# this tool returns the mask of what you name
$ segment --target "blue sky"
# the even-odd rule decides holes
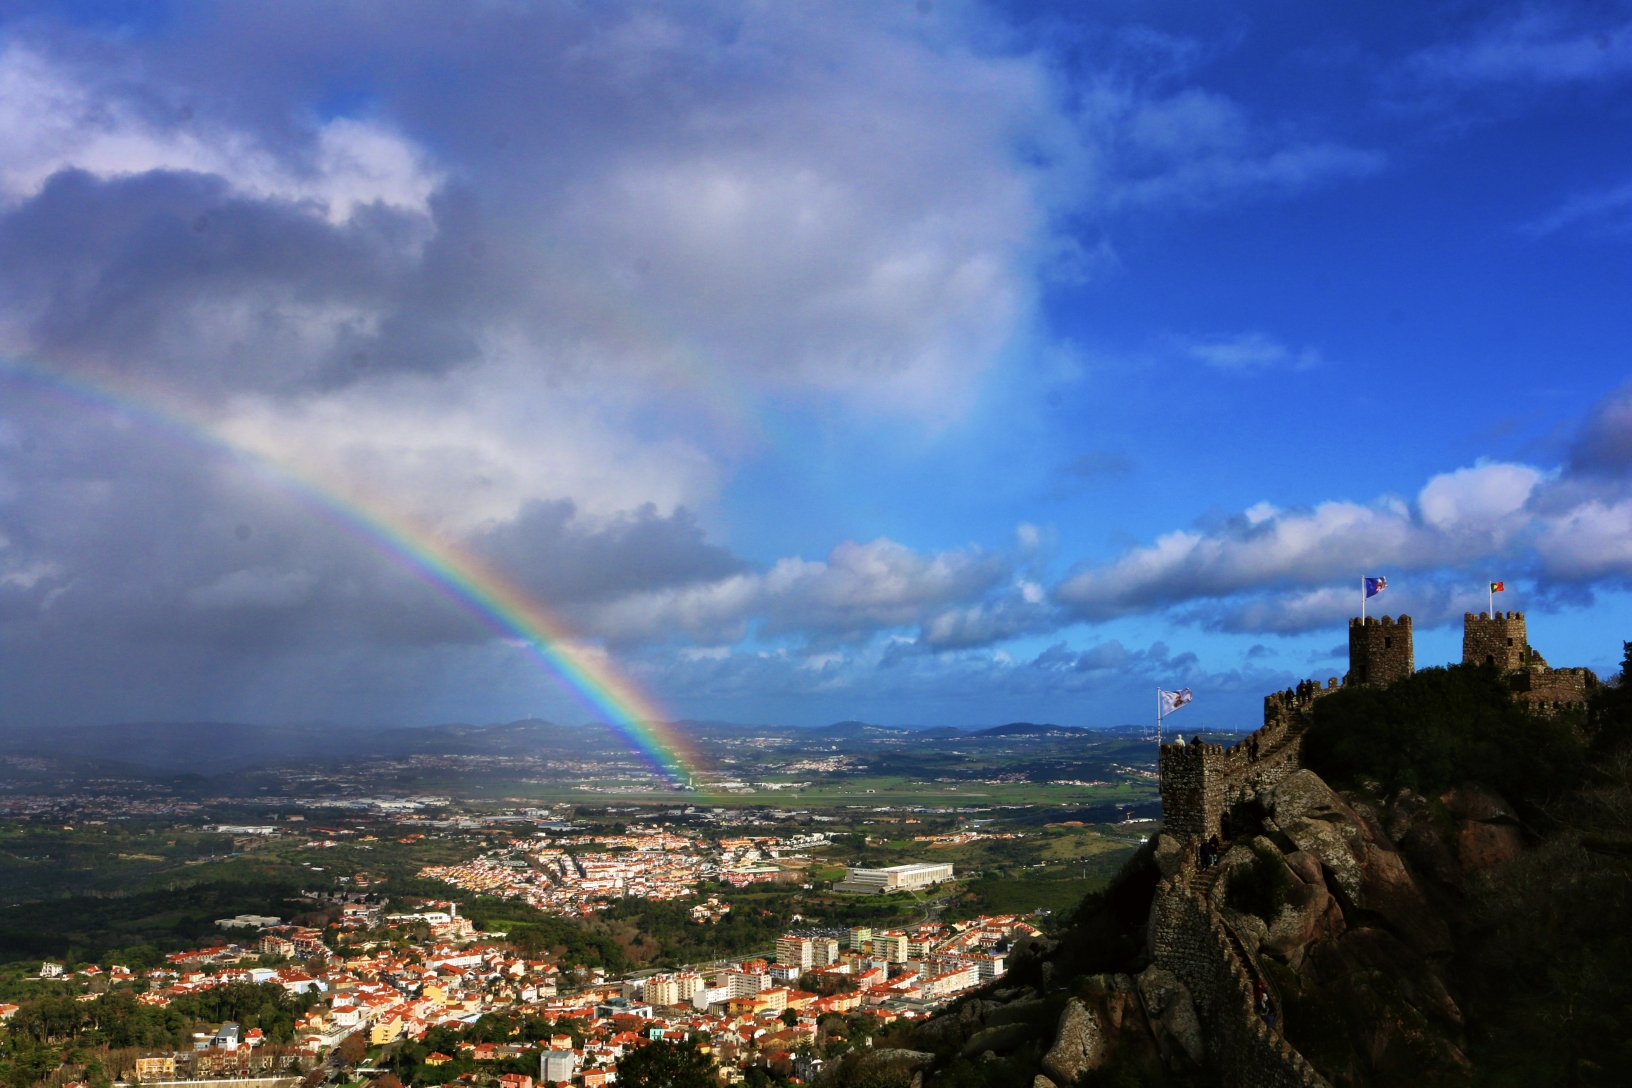
[[[1103,726],[1145,718],[1156,684],[1193,687],[1198,724],[1251,726],[1265,691],[1334,673],[1361,574],[1387,574],[1392,588],[1373,607],[1417,616],[1419,666],[1457,655],[1460,617],[1497,577],[1553,662],[1617,668],[1632,569],[1632,328],[1623,315],[1632,280],[1632,8],[1622,5],[983,5],[936,2],[873,5],[349,5],[17,5],[0,31],[0,353],[73,380],[122,390],[412,518],[486,555],[677,715],[812,724],[843,718],[960,726],[1023,719]],[[473,628],[379,554],[232,465],[14,383],[0,403],[0,647],[24,678],[0,693],[0,715],[16,724],[185,718],[420,722],[585,713],[511,646]]]

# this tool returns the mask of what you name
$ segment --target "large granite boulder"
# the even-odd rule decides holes
[[[928,1020],[917,1026],[914,1033],[920,1044],[940,1048],[960,1047],[971,1033],[963,1022],[956,1016],[938,1016]]]
[[[1312,942],[1326,936],[1336,936],[1343,930],[1341,911],[1325,886],[1318,862],[1309,854],[1299,851],[1285,858],[1291,887],[1287,902],[1269,923],[1258,949],[1285,962],[1296,970],[1301,964],[1305,948]]]
[[[1282,780],[1269,794],[1268,807],[1278,828],[1301,851],[1316,857],[1351,899],[1358,900],[1364,877],[1361,865],[1365,836],[1360,819],[1347,804],[1312,771],[1303,768]]]
[[[926,1052],[900,1048],[880,1048],[866,1052],[861,1059],[863,1063],[900,1066],[910,1068],[926,1064],[934,1060],[935,1054]]]
[[[1171,878],[1179,870],[1182,859],[1183,847],[1174,837],[1164,833],[1158,835],[1152,858],[1162,878]]]
[[[1469,820],[1481,822],[1504,821],[1517,823],[1516,813],[1498,794],[1474,784],[1465,784],[1445,792],[1440,799],[1452,816],[1459,820]]]
[[[1470,872],[1484,871],[1496,867],[1514,859],[1523,851],[1524,843],[1521,828],[1514,824],[1465,820],[1459,826],[1456,847],[1457,857],[1463,869]]]
[[[1379,914],[1397,934],[1418,952],[1425,955],[1451,951],[1452,945],[1449,930],[1444,920],[1429,905],[1425,897],[1406,867],[1399,853],[1366,844],[1362,864],[1363,880],[1360,897],[1355,902],[1361,909]]]
[[[1391,842],[1376,842],[1373,828],[1313,772],[1304,768],[1282,780],[1269,795],[1269,808],[1276,824],[1301,852],[1316,858],[1352,908],[1379,916],[1421,954],[1450,951],[1449,932],[1442,919],[1433,911]]]
[[[1181,1055],[1192,1065],[1199,1067],[1205,1058],[1203,1037],[1191,994],[1185,986],[1171,971],[1152,965],[1137,977],[1137,989],[1147,1018],[1157,1039],[1163,1061],[1171,1067],[1176,1056]]]
[[[1085,1072],[1097,1068],[1105,1062],[1109,1049],[1107,1032],[1098,1012],[1077,998],[1072,998],[1062,1012],[1053,1045],[1042,1060],[1043,1071],[1058,1085],[1071,1086]]]
[[[1515,813],[1499,795],[1476,785],[1466,784],[1447,791],[1440,798],[1449,813],[1458,820],[1455,853],[1463,872],[1478,872],[1494,868],[1518,856],[1524,848],[1523,835]]]

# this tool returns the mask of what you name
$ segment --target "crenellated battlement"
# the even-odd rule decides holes
[[[1464,613],[1463,664],[1491,665],[1500,669],[1516,697],[1537,713],[1550,716],[1566,709],[1584,704],[1600,683],[1595,673],[1583,667],[1551,668],[1543,656],[1528,643],[1526,618],[1523,612]]]
[[[1221,814],[1244,795],[1263,788],[1296,769],[1309,708],[1319,699],[1340,689],[1339,679],[1331,676],[1324,686],[1312,679],[1264,697],[1264,726],[1229,747],[1202,741],[1199,737],[1163,746],[1159,753],[1159,770],[1165,829],[1172,835],[1197,835],[1204,839],[1218,833]]]
[[[1505,672],[1525,667],[1530,662],[1525,613],[1509,611],[1505,613],[1464,613],[1463,664],[1492,664]]]
[[[1352,617],[1349,622],[1349,650],[1350,668],[1345,683],[1384,685],[1414,673],[1414,645],[1412,620],[1409,615],[1401,615],[1398,620],[1386,615],[1381,617]]]

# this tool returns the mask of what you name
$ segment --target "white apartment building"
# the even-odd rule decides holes
[[[732,970],[725,972],[723,980],[731,998],[751,996],[771,987],[773,981],[768,974]]]

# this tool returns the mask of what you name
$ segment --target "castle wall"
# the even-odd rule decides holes
[[[1211,1064],[1220,1073],[1227,1088],[1327,1088],[1327,1083],[1278,1031],[1269,1028],[1255,1010],[1252,987],[1253,976],[1217,908],[1192,886],[1197,880],[1193,861],[1199,841],[1187,840],[1180,871],[1160,883],[1152,906],[1151,937],[1154,963],[1174,973],[1190,991],[1203,1027]]]
[[[1409,615],[1401,615],[1397,621],[1386,615],[1380,619],[1372,617],[1350,619],[1349,634],[1350,669],[1347,683],[1385,685],[1415,672],[1412,621]]]
[[[1159,754],[1159,774],[1165,832],[1181,840],[1193,834],[1205,839],[1219,832],[1219,818],[1226,809],[1265,790],[1300,767],[1302,733],[1307,724],[1307,712],[1315,700],[1340,688],[1334,676],[1324,688],[1316,681],[1304,681],[1296,687],[1265,696],[1263,727],[1228,748],[1195,739],[1163,746]]]
[[[1511,612],[1490,614],[1482,612],[1477,615],[1468,611],[1464,616],[1463,664],[1492,663],[1504,672],[1526,667],[1527,636],[1525,613]]]
[[[1553,669],[1542,666],[1522,669],[1509,674],[1507,678],[1518,700],[1532,705],[1533,709],[1549,711],[1565,706],[1584,703],[1601,682],[1589,668],[1567,668]]]

